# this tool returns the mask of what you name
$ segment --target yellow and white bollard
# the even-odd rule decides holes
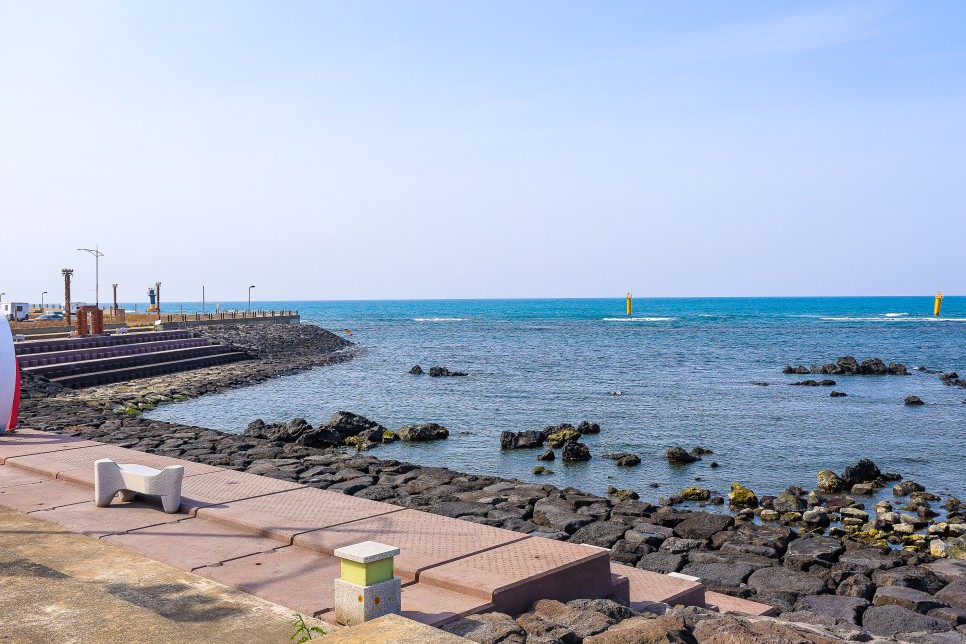
[[[939,317],[941,311],[942,301],[944,296],[942,291],[939,291],[936,296],[935,300],[934,309],[934,316]]]
[[[632,317],[633,300],[632,295],[629,291],[626,296],[626,312],[628,317]]]
[[[341,560],[341,578],[335,580],[335,621],[340,624],[351,626],[388,614],[401,612],[401,580],[393,573],[393,558],[400,553],[399,548],[372,541],[368,541],[336,549],[333,554]]]

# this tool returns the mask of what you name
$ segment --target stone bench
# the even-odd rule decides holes
[[[95,502],[98,507],[107,507],[119,491],[124,502],[131,501],[137,493],[160,497],[164,511],[168,513],[176,513],[180,506],[182,483],[184,475],[184,466],[178,465],[168,466],[161,470],[137,464],[120,464],[108,459],[95,460]]]

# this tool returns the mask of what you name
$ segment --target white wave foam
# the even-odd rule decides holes
[[[851,321],[874,322],[966,322],[966,318],[923,317],[821,317],[820,319],[824,321]]]
[[[892,318],[899,317],[904,317],[910,315],[907,313],[893,312],[895,313],[884,313],[883,316]]]
[[[413,321],[420,322],[459,322],[466,321],[466,318],[446,317],[435,317],[431,318],[413,318]]]
[[[602,321],[616,322],[637,321],[657,322],[660,321],[671,321],[676,320],[679,318],[671,317],[623,317],[621,318],[603,318]]]

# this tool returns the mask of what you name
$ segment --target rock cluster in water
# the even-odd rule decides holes
[[[599,424],[585,420],[576,426],[566,423],[547,427],[542,430],[504,431],[500,434],[501,449],[527,449],[547,446],[561,449],[561,459],[566,462],[590,461],[592,457],[589,447],[579,440],[585,435],[601,433]],[[625,459],[617,458],[618,465],[626,466],[635,465],[640,462],[639,457],[627,454]],[[556,456],[552,450],[545,450],[536,459],[545,461],[554,460]],[[545,468],[539,468],[541,474],[553,473]],[[631,462],[637,457],[637,463]],[[608,454],[604,458],[611,458]]]
[[[836,381],[829,379],[818,380],[812,379],[807,379],[802,381],[790,383],[791,385],[796,386],[836,386]]]
[[[447,368],[442,366],[432,366],[429,371],[429,377],[463,377],[469,375],[465,372],[457,371],[451,371]]]
[[[783,373],[788,374],[862,375],[909,375],[907,367],[900,363],[893,363],[886,365],[880,358],[873,358],[860,363],[852,356],[838,357],[837,363],[827,363],[821,366],[815,364],[808,368],[802,365],[796,366],[787,366],[783,369]]]

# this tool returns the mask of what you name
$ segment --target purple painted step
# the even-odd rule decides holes
[[[15,350],[17,356],[32,354],[100,347],[107,347],[168,340],[188,339],[192,337],[189,331],[177,330],[179,331],[166,331],[135,333],[123,335],[99,336],[92,336],[75,338],[38,340],[16,343]]]
[[[231,352],[231,349],[222,345],[207,345],[198,347],[161,351],[99,359],[85,360],[60,364],[39,366],[23,369],[24,372],[43,376],[53,380],[82,374],[132,368],[227,353]]]
[[[248,359],[248,355],[240,352],[233,352],[226,347],[216,346],[224,351],[213,355],[173,361],[95,372],[79,374],[55,378],[50,381],[72,388],[80,388],[162,375],[223,364]]]
[[[46,353],[28,354],[17,358],[21,369],[26,369],[34,367],[124,356],[161,351],[183,349],[208,345],[208,340],[201,338],[171,340],[123,345],[108,347],[100,347],[79,349]]]

